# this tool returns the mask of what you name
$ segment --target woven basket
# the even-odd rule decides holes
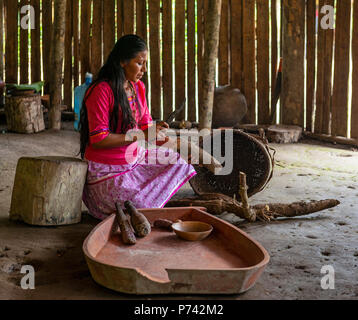
[[[194,191],[199,195],[205,193],[221,193],[233,197],[236,193],[236,199],[241,199],[238,192],[239,188],[239,173],[243,172],[247,175],[248,195],[249,197],[263,190],[272,177],[274,164],[274,151],[271,155],[270,149],[264,139],[233,129],[233,169],[230,175],[215,175],[202,166],[194,165],[198,174],[189,181]],[[218,133],[214,133],[221,135],[221,153],[224,157],[225,149],[225,129]],[[213,144],[213,133],[203,139],[211,139],[212,146],[211,150],[217,150],[220,146]],[[203,141],[199,144],[203,147]]]

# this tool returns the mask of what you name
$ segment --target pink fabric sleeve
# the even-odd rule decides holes
[[[142,81],[138,81],[138,86],[139,94],[142,106],[142,116],[139,122],[138,123],[139,128],[143,130],[145,130],[153,121],[147,105],[146,97],[145,93],[146,91],[144,83]]]
[[[109,125],[109,114],[114,102],[113,94],[109,84],[105,82],[101,82],[93,88],[88,97],[86,101],[86,105],[87,109],[89,126],[90,143],[93,144],[98,142],[106,138],[110,132]]]

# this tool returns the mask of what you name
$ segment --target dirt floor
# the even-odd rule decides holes
[[[337,299],[358,299],[358,152],[348,147],[341,147],[310,141],[292,145],[271,145],[277,150],[276,165],[273,178],[266,189],[250,199],[253,204],[271,202],[291,202],[301,200],[333,198],[340,200],[342,204],[337,207],[301,218],[283,219],[269,223],[244,223],[238,221],[240,228],[249,234],[263,245],[270,254],[270,262],[256,285],[249,291],[241,295],[219,296],[180,296],[181,299]],[[71,129],[72,123],[64,123],[64,130],[57,132],[46,132],[30,135],[3,133],[0,126],[0,299],[166,299],[177,299],[179,296],[130,296],[111,291],[98,285],[92,280],[82,252],[82,245],[85,238],[98,222],[84,212],[82,222],[76,225],[57,227],[34,227],[20,223],[10,222],[8,218],[17,161],[22,156],[57,155],[66,156],[77,156],[79,135]],[[35,290],[23,290],[20,286],[21,279],[24,275],[20,273],[21,265],[31,265],[36,269]],[[321,288],[321,268],[326,265],[331,265],[335,272],[335,288],[326,290]],[[190,196],[194,194],[188,183],[179,192],[176,197]]]

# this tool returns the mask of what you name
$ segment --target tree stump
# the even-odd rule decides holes
[[[269,141],[269,142],[278,143],[295,143],[299,141],[299,140],[302,136],[302,128],[298,126],[288,125],[273,125],[269,127],[268,128],[266,134]]]
[[[23,157],[19,159],[17,166],[10,210],[10,220],[20,220],[32,225],[48,226],[52,226],[72,224],[80,222],[81,216],[82,193],[86,179],[87,167],[87,162],[75,158],[43,156],[45,157]]]
[[[5,99],[5,112],[8,130],[19,133],[34,133],[45,130],[45,127],[41,102],[41,94],[31,94],[33,95],[16,96],[12,96],[8,95]]]

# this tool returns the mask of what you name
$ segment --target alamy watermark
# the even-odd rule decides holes
[[[335,289],[335,271],[333,266],[331,265],[323,265],[321,269],[321,274],[325,274],[324,275],[321,279],[321,288],[324,290],[331,289],[331,290]]]
[[[20,272],[23,274],[25,274],[26,275],[22,277],[21,280],[20,284],[22,289],[27,290],[29,289],[34,290],[35,288],[35,271],[32,265],[23,265]]]

